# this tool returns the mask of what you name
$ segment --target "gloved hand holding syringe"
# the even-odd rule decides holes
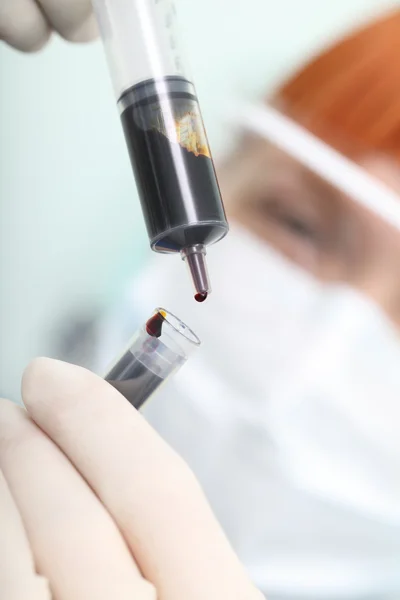
[[[179,253],[189,266],[198,302],[205,300],[211,290],[205,262],[206,247],[224,237],[228,231],[228,227],[196,93],[192,80],[187,74],[179,47],[175,6],[172,0],[92,0],[108,60],[131,161],[135,176],[152,250],[162,253]],[[91,0],[1,0],[0,5],[0,39],[21,50],[32,51],[41,48],[55,31],[67,40],[86,41],[96,36],[96,27],[91,8]]]
[[[177,38],[176,11],[173,0],[93,0],[94,6],[106,52],[133,170],[135,175],[151,247],[154,251],[162,253],[180,253],[188,266],[194,283],[196,300],[204,301],[211,290],[205,261],[206,247],[224,237],[228,231],[228,227],[213,163],[194,86],[184,68]]]

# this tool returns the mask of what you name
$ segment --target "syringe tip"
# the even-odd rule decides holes
[[[181,252],[182,258],[188,266],[191,275],[195,290],[195,300],[198,302],[204,302],[211,291],[206,262],[206,249],[204,245],[199,244],[184,248]]]

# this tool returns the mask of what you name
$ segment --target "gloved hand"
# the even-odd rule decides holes
[[[0,0],[0,38],[16,48],[25,51],[34,51],[40,49],[46,42],[54,30],[62,36],[69,41],[80,42],[88,41],[97,36],[97,26],[91,7],[91,0]]]
[[[26,411],[5,400],[0,402],[0,466],[3,476],[0,481],[0,597],[9,600],[47,600],[51,594],[58,600],[206,600],[261,600],[262,596],[254,589],[223,534],[190,470],[119,393],[100,378],[81,368],[46,359],[38,359],[29,367],[23,379],[22,394]],[[33,563],[42,578],[35,575]]]

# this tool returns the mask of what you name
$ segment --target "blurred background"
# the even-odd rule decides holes
[[[74,332],[87,328],[87,344],[96,343],[91,336],[91,323],[118,299],[130,278],[141,269],[150,253],[140,211],[139,204],[101,45],[96,43],[78,48],[55,38],[45,50],[32,56],[23,55],[4,46],[0,47],[1,123],[0,158],[0,395],[18,400],[21,371],[31,358],[40,355],[67,357],[75,339]],[[234,100],[254,97],[270,89],[331,40],[399,2],[386,0],[336,0],[330,3],[319,0],[248,0],[234,4],[229,0],[181,0],[178,4],[185,46],[199,95],[212,148],[218,163],[233,142],[224,119],[224,111]]]

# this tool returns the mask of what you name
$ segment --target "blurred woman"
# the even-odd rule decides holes
[[[400,323],[400,233],[260,137],[243,133],[233,156],[220,168],[220,183],[233,230],[226,240],[208,251],[214,289],[211,299],[200,307],[189,301],[190,291],[179,261],[154,259],[154,264],[131,288],[126,306],[110,322],[103,342],[109,359],[135,327],[130,313],[136,312],[140,324],[151,306],[164,305],[194,326],[204,343],[203,349],[148,408],[147,418],[193,467],[231,541],[259,587],[271,598],[397,598],[400,594],[400,375],[400,353],[396,328]],[[400,194],[400,80],[398,76],[398,51],[400,47],[400,11],[395,11],[322,52],[267,100]]]
[[[153,306],[163,305],[193,325],[204,341],[203,349],[148,407],[147,418],[187,461],[200,480],[217,515],[253,580],[269,599],[391,599],[400,598],[400,349],[397,330],[400,323],[400,233],[257,135],[243,135],[233,156],[220,169],[220,182],[233,229],[228,237],[209,253],[215,291],[208,302],[200,306],[189,303],[188,282],[178,261],[155,260],[140,280],[134,282],[125,306],[104,326],[103,337],[104,358],[110,359]],[[400,43],[400,11],[396,11],[325,50],[267,100],[400,194],[400,87],[397,62]],[[0,36],[16,47],[31,51],[44,43],[54,29],[70,40],[90,39],[95,32],[88,0],[28,0],[16,3],[9,0],[0,8]],[[112,468],[101,482],[101,488],[109,487],[120,507],[121,489],[112,476],[123,472]],[[198,533],[204,521],[189,509],[194,531]],[[73,452],[82,450],[72,426]],[[53,407],[54,392],[45,396],[45,406]],[[165,556],[154,571],[162,579]],[[169,573],[172,582],[179,581],[174,568]],[[174,494],[168,486],[168,500],[174,504]],[[17,481],[21,480],[19,469],[12,469]],[[131,510],[134,493],[124,508]],[[131,536],[141,551],[141,539]],[[157,548],[164,546],[150,536]]]

